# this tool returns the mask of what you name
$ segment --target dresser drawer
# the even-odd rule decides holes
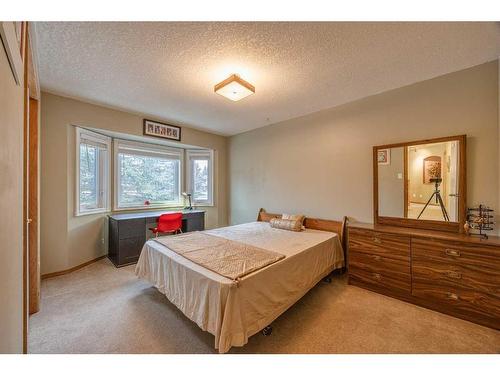
[[[351,251],[349,255],[349,268],[354,267],[357,269],[361,269],[371,273],[376,273],[409,283],[411,282],[410,267],[409,261],[395,260],[396,259],[387,258],[374,254],[368,254],[355,251]]]
[[[453,263],[426,259],[425,257],[420,257],[412,260],[412,273],[414,282],[432,282],[445,288],[450,287],[459,287],[465,289],[475,290],[479,292],[486,293],[500,297],[500,273],[493,269],[480,266],[464,264],[460,265]]]
[[[367,230],[353,229],[349,231],[349,251],[356,251],[356,252],[382,256],[388,258],[398,260],[408,261],[410,256],[410,238],[405,236],[401,236],[393,234],[383,233]]]
[[[500,318],[500,298],[484,293],[472,290],[453,287],[445,287],[430,280],[426,282],[413,282],[412,289],[412,294],[416,297],[422,298],[426,300],[432,301],[446,307],[452,311],[467,315],[479,315],[491,319],[495,326],[499,326]]]
[[[413,238],[411,242],[412,254],[412,260],[442,261],[452,265],[466,265],[489,268],[500,272],[500,248],[475,244],[427,239]]]
[[[407,293],[411,293],[411,286],[410,279],[405,279],[397,277],[390,276],[386,273],[384,274],[377,272],[370,271],[354,265],[350,265],[349,270],[349,279],[351,280],[358,281],[365,284],[369,284],[377,287],[381,287],[389,291],[393,291]]]

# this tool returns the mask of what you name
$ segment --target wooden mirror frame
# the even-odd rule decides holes
[[[437,230],[461,233],[464,231],[464,227],[466,216],[466,142],[466,135],[454,136],[399,143],[376,146],[373,147],[373,193],[374,215],[374,223],[377,224],[398,226],[423,229]],[[382,216],[378,215],[379,206],[378,205],[378,150],[385,149],[418,145],[433,143],[447,142],[448,141],[458,141],[459,147],[459,153],[458,168],[459,172],[458,187],[458,222],[452,222],[428,220],[422,220]],[[403,153],[405,154],[404,166],[405,165],[404,183],[407,184],[407,153]],[[407,197],[405,197],[405,205],[407,205]]]

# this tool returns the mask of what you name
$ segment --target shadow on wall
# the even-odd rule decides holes
[[[77,265],[107,254],[108,248],[108,235],[107,237],[108,220],[107,215],[92,215],[75,217],[71,217],[68,221],[68,238],[69,260],[70,265]]]

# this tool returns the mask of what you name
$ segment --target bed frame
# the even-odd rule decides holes
[[[344,255],[344,259],[346,259],[346,244],[347,218],[345,215],[341,221],[338,221],[306,217],[303,224],[306,228],[319,230],[337,233],[341,244]],[[281,218],[283,214],[275,214],[266,212],[265,208],[260,208],[257,218],[257,221],[268,222],[273,218]],[[264,336],[269,336],[272,332],[272,326],[267,326],[261,331]],[[323,279],[327,283],[331,283],[331,275],[339,272],[335,269],[332,273]],[[342,274],[347,270],[345,266],[341,269],[339,269]]]
[[[306,228],[319,230],[333,232],[338,234],[344,253],[344,257],[345,259],[346,245],[346,240],[347,218],[348,217],[344,216],[342,221],[338,221],[306,217],[303,224]],[[269,222],[273,218],[281,218],[283,214],[275,214],[266,212],[265,208],[260,208],[257,218],[257,221]]]

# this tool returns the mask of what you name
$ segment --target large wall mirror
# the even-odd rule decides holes
[[[466,135],[378,146],[374,146],[374,219],[376,224],[383,224],[458,232],[462,231],[465,218],[466,176]]]

